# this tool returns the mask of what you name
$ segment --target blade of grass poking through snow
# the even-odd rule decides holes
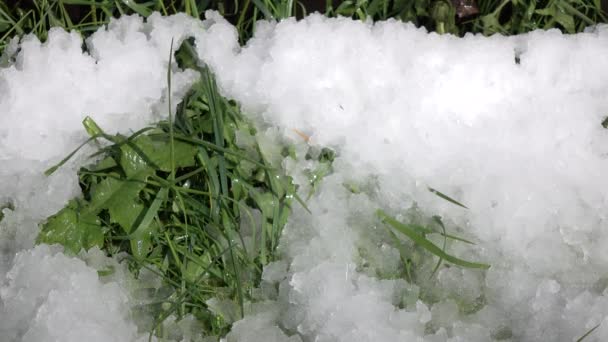
[[[216,82],[206,67],[202,75],[203,81],[202,83],[207,96],[209,112],[211,116],[213,124],[213,132],[216,146],[224,147],[225,142],[224,135],[224,124],[223,120],[225,113],[224,107],[219,95]],[[240,272],[239,267],[235,261],[236,257],[232,247],[233,241],[229,235],[227,241],[230,248],[230,258],[232,262],[232,267],[236,277],[235,281],[241,317],[244,315],[244,297],[240,282]],[[217,157],[218,159],[218,173],[219,177],[221,194],[227,197],[229,196],[228,189],[228,178],[226,166],[226,161],[222,152],[219,152]],[[232,226],[228,224],[227,214],[223,211],[221,217],[221,223],[218,219],[218,224],[222,224],[226,227]],[[218,195],[217,202],[218,208],[221,208],[221,199]]]
[[[175,151],[174,128],[171,100],[172,95],[171,86],[171,72],[173,53],[173,48],[174,40],[172,37],[170,45],[167,69],[167,95],[168,107],[169,129],[170,157],[170,169],[169,180],[172,190],[175,182]],[[179,265],[180,273],[184,274],[186,259],[185,254],[181,262],[175,255],[177,265]],[[184,279],[182,279],[180,285],[182,293],[185,291],[185,286]],[[186,222],[186,239],[189,240],[188,227]],[[185,310],[182,306],[180,313],[184,314]],[[178,192],[176,192],[174,196],[178,197]],[[170,243],[170,238],[166,240]],[[184,218],[185,216],[185,207],[184,209]]]
[[[442,222],[439,218],[435,216],[434,218],[436,222],[440,225],[442,232],[443,239],[442,250],[445,253],[447,245],[447,236],[445,227]],[[443,259],[444,258],[440,257],[439,258],[436,265],[432,271],[429,277],[429,279],[433,277],[436,273],[441,265],[442,261],[443,263]]]
[[[48,169],[44,172],[45,176],[49,176],[62,166],[68,161],[83,147],[92,141],[100,137],[101,136],[93,136],[88,139],[80,145],[58,163]]]
[[[224,140],[223,111],[222,104],[219,100],[219,96],[215,80],[206,69],[203,75],[204,80],[203,84],[205,85],[209,103],[209,109],[213,122],[215,142],[217,146],[224,147]],[[218,158],[218,162],[221,190],[223,195],[227,195],[228,191],[228,187],[226,169],[225,160],[222,152],[220,152]]]
[[[130,268],[136,276],[143,267],[155,269],[171,293],[157,300],[167,304],[154,309],[158,325],[153,334],[161,338],[164,320],[172,315],[178,320],[189,314],[201,320],[206,335],[224,336],[233,321],[220,319],[206,303],[213,298],[230,301],[234,305],[236,316],[242,316],[245,302],[253,301],[252,290],[260,284],[263,267],[267,261],[276,260],[276,250],[281,231],[289,213],[290,196],[295,194],[295,186],[260,156],[238,146],[233,129],[242,127],[255,140],[250,124],[242,116],[237,105],[219,96],[212,73],[205,69],[197,69],[202,77],[177,107],[175,115],[170,111],[167,119],[151,127],[141,129],[128,136],[106,134],[91,118],[84,122],[85,130],[95,138],[102,138],[110,142],[92,155],[99,161],[78,170],[84,197],[63,211],[61,218],[76,218],[71,226],[83,239],[75,242],[66,240],[64,225],[56,219],[43,224],[42,232],[47,238],[39,237],[38,242],[60,243],[75,252],[97,245],[109,255],[129,255]],[[255,209],[265,212],[263,220],[265,243],[259,247],[259,225],[249,211]],[[252,227],[245,238],[239,224],[247,215]],[[244,173],[238,167],[242,161],[249,161],[256,172]],[[179,51],[169,57],[170,64],[184,57]],[[171,73],[167,69],[167,97],[171,92]],[[87,222],[78,221],[77,217],[87,217]],[[256,196],[255,191],[263,195],[263,201]],[[246,241],[256,241],[250,246]],[[248,250],[249,246],[257,251]]]
[[[440,248],[435,245],[421,234],[415,231],[415,229],[406,224],[400,222],[385,213],[383,210],[379,209],[376,213],[381,220],[389,225],[399,232],[405,235],[419,246],[425,249],[429,252],[451,263],[462,267],[471,268],[487,269],[491,265],[466,261],[450,255],[446,253]]]
[[[583,335],[575,341],[577,342],[581,342],[586,338],[592,334],[596,329],[600,327],[601,323],[600,323],[593,327]]]
[[[466,239],[446,233],[445,225],[443,223],[440,216],[433,216],[432,218],[434,222],[435,222],[442,228],[442,232],[440,234],[445,237],[450,239],[460,241],[468,244],[475,245],[475,243]]]
[[[413,283],[413,278],[411,270],[410,260],[409,260],[407,251],[393,230],[387,227],[388,232],[396,246],[399,252],[400,258],[405,268],[405,273],[406,279],[408,283]]]
[[[260,0],[252,0],[256,7],[261,11],[264,16],[266,20],[271,20],[274,18],[273,16],[264,2]]]
[[[445,200],[459,206],[463,208],[468,209],[465,205],[440,192],[438,190],[428,187],[428,190],[432,193]]]

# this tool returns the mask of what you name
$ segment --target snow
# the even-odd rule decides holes
[[[286,314],[274,322],[310,341],[388,341],[425,339],[437,341],[483,341],[498,338],[528,341],[575,339],[599,323],[604,322],[588,340],[608,339],[605,275],[608,267],[606,214],[608,133],[600,124],[608,112],[608,61],[598,57],[608,53],[608,33],[605,27],[590,29],[586,33],[569,36],[555,31],[539,31],[514,37],[442,36],[394,21],[372,24],[312,15],[298,22],[292,19],[259,27],[254,38],[243,49],[235,49],[235,29],[215,14],[210,29],[196,38],[199,55],[217,74],[224,93],[240,102],[261,126],[268,126],[296,144],[304,144],[294,129],[310,134],[311,145],[333,147],[338,153],[333,172],[308,204],[312,216],[297,208],[287,227],[280,246],[290,264],[278,296],[278,304]],[[452,230],[458,228],[478,246],[452,244],[451,252],[468,260],[481,260],[493,265],[486,273],[457,267],[440,269],[435,282],[425,285],[440,295],[430,309],[418,302],[397,310],[391,302],[391,294],[404,292],[399,280],[378,280],[356,271],[361,246],[377,253],[366,259],[390,269],[390,260],[399,254],[390,249],[369,248],[370,242],[381,243],[373,215],[376,208],[386,208],[396,215],[415,205],[426,215],[441,215]],[[307,182],[302,170],[314,168],[310,161],[284,160],[283,165],[306,190]],[[436,188],[470,207],[469,211],[432,195],[426,187]],[[478,299],[486,302],[479,311],[468,315],[453,308],[456,300],[472,307]],[[353,195],[342,184],[371,184],[372,190]]]
[[[96,270],[88,266],[82,261],[69,258],[63,254],[53,250],[46,245],[42,245],[30,250],[19,252],[14,260],[14,266],[6,276],[7,284],[0,291],[0,297],[3,303],[2,312],[4,318],[0,324],[0,330],[4,340],[11,341],[15,340],[32,342],[39,341],[116,341],[133,340],[137,334],[136,327],[127,319],[128,307],[127,292],[120,288],[117,282],[105,284],[100,283]]]
[[[32,249],[39,222],[62,208],[70,198],[80,193],[76,172],[78,165],[86,160],[81,156],[47,178],[42,172],[61,160],[87,138],[81,123],[87,114],[109,133],[134,131],[166,115],[166,74],[171,38],[178,44],[199,24],[183,15],[165,19],[155,14],[145,23],[141,18],[134,16],[111,22],[106,30],[99,30],[85,41],[89,53],[82,51],[83,41],[78,34],[52,28],[47,42],[42,43],[34,36],[26,36],[17,47],[15,40],[12,47],[14,62],[0,71],[0,208],[10,203],[15,210],[4,209],[4,218],[0,223],[0,334],[2,341],[134,341],[138,336],[136,326],[128,315],[130,306],[136,303],[129,299],[130,289],[127,277],[100,280],[97,276],[95,262],[84,263],[78,258],[65,256],[60,251],[41,246]],[[195,72],[178,70],[174,64],[172,93],[175,105],[194,80]],[[88,155],[85,150],[79,156]]]
[[[310,148],[332,147],[337,153],[332,174],[326,177],[307,205],[312,214],[296,206],[279,245],[283,259],[266,267],[262,288],[266,301],[248,307],[246,319],[236,322],[226,341],[406,341],[573,340],[601,322],[588,341],[608,340],[608,249],[608,228],[604,211],[608,198],[608,133],[600,124],[608,112],[608,60],[608,31],[604,25],[570,37],[555,31],[539,31],[514,37],[442,36],[394,21],[372,24],[312,15],[301,21],[259,22],[255,35],[245,47],[239,47],[236,29],[213,11],[202,24],[183,16],[164,18],[154,14],[145,24],[139,17],[123,17],[86,40],[88,52],[83,52],[80,36],[53,29],[44,45],[31,36],[22,40],[15,63],[0,70],[0,204],[9,200],[15,208],[0,222],[0,334],[12,341],[78,341],[86,338],[102,341],[131,341],[138,338],[135,323],[127,316],[132,300],[126,279],[95,279],[95,262],[85,263],[46,246],[32,247],[38,222],[62,207],[78,191],[75,171],[78,159],[47,179],[41,173],[67,154],[86,138],[79,122],[89,114],[108,132],[135,130],[165,114],[165,74],[171,37],[177,45],[187,36],[194,35],[199,58],[213,69],[224,94],[237,100],[261,129],[261,149],[272,152],[277,141],[293,142],[300,157]],[[450,252],[462,258],[492,264],[487,272],[453,267],[440,269],[434,279],[415,285],[393,276],[399,267],[397,250],[387,243],[387,232],[373,215],[378,207],[407,220],[414,204],[423,218],[440,214],[449,230],[476,242],[476,246],[450,244]],[[275,158],[300,185],[303,195],[310,190],[305,171],[316,166],[311,160],[280,159]],[[174,66],[174,105],[195,78],[194,74]],[[467,205],[468,209],[460,208],[428,192],[430,186]],[[352,193],[343,184],[359,186],[364,191]],[[423,292],[435,299],[431,302],[420,300]],[[307,143],[294,130],[312,136]],[[433,259],[422,266],[432,270]]]

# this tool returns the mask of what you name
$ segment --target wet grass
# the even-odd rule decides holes
[[[363,20],[383,20],[391,18],[414,23],[433,31],[463,35],[468,32],[490,35],[496,33],[510,35],[522,33],[537,29],[557,28],[566,33],[581,32],[587,26],[606,22],[606,16],[600,0],[545,0],[541,1],[523,0],[497,0],[477,1],[474,11],[463,9],[446,0],[348,0],[344,1],[292,0],[186,0],[182,1],[168,0],[133,1],[111,0],[23,0],[0,3],[0,52],[5,48],[12,37],[32,33],[44,41],[51,27],[62,27],[68,30],[76,30],[85,35],[108,23],[111,18],[127,14],[138,14],[145,17],[156,11],[166,15],[182,12],[197,18],[203,18],[206,10],[216,10],[237,27],[242,44],[253,35],[256,21],[262,19],[280,19],[293,16],[302,17],[314,10],[319,11],[330,17],[343,16]]]
[[[162,278],[164,287],[150,289],[154,303],[137,308],[155,317],[155,324],[149,328],[152,335],[163,336],[163,322],[170,317],[179,320],[191,314],[201,323],[204,336],[222,336],[228,332],[231,323],[244,315],[247,303],[254,300],[254,291],[259,285],[263,267],[278,258],[276,252],[279,239],[292,207],[299,199],[290,178],[268,163],[255,138],[255,129],[242,115],[238,106],[220,95],[213,76],[206,68],[195,67],[187,48],[177,52],[181,65],[187,64],[199,71],[200,78],[179,106],[175,116],[127,136],[108,134],[89,117],[84,120],[84,125],[92,140],[103,142],[105,147],[93,155],[98,161],[79,170],[79,178],[84,197],[72,200],[67,206],[44,223],[38,239],[39,243],[61,243],[70,253],[97,246],[112,256],[127,255],[130,269],[137,276],[144,268]],[[64,159],[46,173],[50,174],[68,159]],[[211,299],[222,302],[221,307],[208,303]],[[171,93],[171,78],[168,72],[168,92]],[[237,133],[243,139],[249,143],[238,143]]]

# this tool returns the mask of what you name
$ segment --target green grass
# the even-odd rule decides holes
[[[204,336],[223,336],[228,332],[233,321],[244,316],[247,303],[255,301],[254,291],[260,284],[263,267],[269,262],[279,259],[277,248],[282,230],[288,218],[295,200],[305,207],[289,177],[281,173],[256,142],[256,130],[245,119],[235,103],[222,97],[209,70],[197,66],[189,41],[176,54],[180,66],[198,70],[200,78],[179,106],[175,117],[169,114],[168,120],[140,130],[129,136],[108,134],[88,116],[82,123],[90,137],[85,144],[95,140],[104,147],[92,155],[97,161],[79,170],[78,175],[84,197],[71,200],[66,207],[46,220],[37,239],[37,243],[60,244],[71,254],[97,246],[113,257],[127,252],[131,271],[137,276],[143,267],[163,278],[165,287],[153,290],[154,305],[138,308],[155,316],[155,324],[149,328],[152,335],[163,336],[163,321],[172,316],[179,319],[192,314],[202,323]],[[464,267],[486,269],[488,265],[463,260],[447,254],[445,240],[442,248],[437,246],[425,237],[437,233],[447,239],[471,242],[446,233],[444,226],[440,233],[424,226],[401,223],[380,209],[377,217],[386,223],[400,249],[402,260],[412,260],[412,250],[405,251],[395,233],[403,235],[426,252],[427,256],[437,256],[438,262],[430,277],[445,262]],[[311,191],[322,185],[322,178],[331,173],[335,152],[324,148],[316,159],[318,168],[310,173]],[[45,172],[49,176],[77,153],[78,149]],[[463,205],[437,190],[429,189],[442,199],[467,209]],[[259,210],[262,220],[257,223],[251,210]],[[223,302],[220,309],[208,303],[212,299]],[[168,93],[171,93],[171,76],[167,72]],[[246,137],[247,144],[237,142],[237,135]],[[405,266],[416,268],[418,264],[404,261]],[[242,221],[248,222],[249,230],[243,229]],[[283,156],[291,155],[286,145]]]
[[[156,11],[166,15],[182,12],[201,19],[207,9],[218,11],[237,27],[242,43],[252,36],[256,20],[264,19],[280,19],[292,16],[302,17],[308,13],[307,6],[313,3],[308,0],[236,0],[232,1],[218,0],[156,0],[142,1],[106,0],[22,0],[11,6],[4,2],[0,2],[0,53],[5,48],[11,37],[32,33],[44,40],[50,27],[62,27],[69,30],[76,30],[86,35],[91,33],[114,17],[135,13],[145,17]],[[329,16],[344,16],[362,20],[368,19],[381,20],[392,18],[413,23],[441,33],[452,33],[462,35],[468,32],[488,34],[498,33],[512,35],[539,29],[558,28],[567,33],[581,32],[586,26],[607,21],[599,0],[496,0],[478,1],[479,16],[461,20],[455,18],[456,11],[448,0],[350,0],[334,2],[328,0],[322,12]]]
[[[299,199],[290,180],[267,162],[254,139],[255,130],[242,116],[237,105],[220,96],[214,78],[207,69],[197,68],[202,77],[179,106],[176,116],[128,136],[107,134],[89,117],[83,123],[92,140],[103,140],[107,145],[93,155],[100,160],[79,170],[79,177],[84,197],[72,200],[67,206],[44,223],[38,239],[39,243],[60,243],[72,254],[96,245],[111,255],[127,252],[131,270],[137,275],[142,268],[147,268],[162,278],[166,286],[153,296],[157,301],[152,307],[139,308],[156,316],[156,323],[151,329],[154,334],[162,335],[162,322],[171,315],[180,319],[190,313],[203,323],[205,335],[221,336],[227,332],[233,320],[243,316],[246,303],[254,300],[253,291],[259,284],[263,266],[278,258],[276,250],[281,232],[290,212],[293,199]],[[208,306],[207,301],[213,297],[236,307],[237,317],[228,317]],[[193,62],[185,47],[177,54],[182,64]],[[237,146],[236,133],[250,137],[251,144]],[[254,209],[260,210],[263,222],[255,222],[252,213]],[[242,230],[239,223],[244,220],[250,222],[248,231]],[[64,160],[46,173],[51,174]],[[168,75],[169,93],[172,79]]]

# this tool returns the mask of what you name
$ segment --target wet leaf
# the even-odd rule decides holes
[[[80,214],[81,203],[76,200],[71,200],[68,205],[56,214],[50,217],[43,225],[37,239],[37,243],[56,244],[60,244],[64,246],[65,250],[73,254],[77,254],[83,249],[87,250],[95,246],[102,248],[104,240],[104,232],[99,219],[94,214],[84,215]]]
[[[92,186],[91,193],[91,198],[90,205],[86,206],[85,213],[93,215],[98,214],[101,210],[106,209],[110,210],[110,214],[113,215],[121,213],[125,210],[124,207],[131,207],[133,202],[138,196],[140,191],[145,187],[145,183],[140,180],[126,180],[108,177],[103,180],[99,183]]]
[[[152,173],[154,168],[166,172],[171,172],[171,149],[168,136],[154,135],[156,136],[140,135],[132,141],[132,143],[122,145],[120,163],[128,177],[132,177],[139,173]],[[191,144],[179,141],[174,141],[174,147],[175,167],[187,167],[195,165],[195,156],[197,152],[197,147]]]

